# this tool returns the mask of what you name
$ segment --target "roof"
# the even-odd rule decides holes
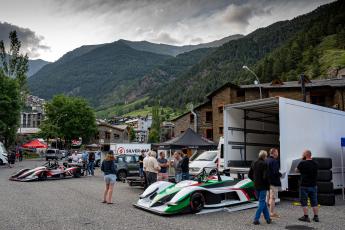
[[[97,120],[97,122],[96,122],[98,126],[104,126],[115,129],[122,131],[126,130],[128,126],[126,125],[113,125],[101,120]]]
[[[211,102],[212,101],[208,100],[207,101],[201,104],[200,104],[194,108],[193,109],[194,111],[200,108],[209,104],[211,104]],[[190,111],[186,111],[186,112],[182,114],[177,117],[176,117],[170,121],[175,121],[184,116],[190,113]]]
[[[217,145],[213,142],[203,137],[198,134],[193,130],[189,127],[185,132],[174,138],[168,141],[162,143],[156,144],[154,145],[157,146],[159,150],[160,149],[180,149],[184,148],[193,149],[204,149],[208,150],[217,148]]]
[[[319,79],[311,80],[311,83],[307,83],[305,84],[306,88],[317,87],[329,86],[330,87],[345,87],[345,78],[335,78],[331,79]],[[298,81],[288,81],[282,83],[284,84],[280,85],[272,85],[270,81],[270,83],[254,84],[246,85],[242,85],[239,87],[245,89],[252,88],[257,88],[260,86],[263,88],[300,88],[301,86],[300,82]]]
[[[229,82],[227,83],[226,83],[215,90],[207,95],[206,97],[208,98],[212,98],[214,95],[215,94],[224,89],[228,87],[233,88],[239,88],[239,86]]]

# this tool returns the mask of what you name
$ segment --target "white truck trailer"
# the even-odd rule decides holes
[[[341,137],[345,137],[345,112],[294,100],[278,97],[270,98],[227,105],[224,109],[224,161],[227,166],[235,166],[232,168],[245,170],[244,165],[248,168],[250,161],[256,160],[260,150],[268,150],[273,147],[280,149],[280,154],[281,172],[283,175],[281,179],[283,190],[294,190],[298,177],[294,171],[298,162],[301,158],[303,150],[307,149],[311,150],[313,157],[323,157],[332,158],[333,168],[332,167],[334,188],[338,189],[343,187],[341,164],[342,157],[341,156]]]

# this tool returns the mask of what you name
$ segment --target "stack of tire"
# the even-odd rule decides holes
[[[335,204],[335,197],[334,188],[332,180],[332,159],[330,158],[313,158],[314,161],[318,163],[318,175],[317,179],[318,199],[318,203],[321,205],[330,206],[334,206]]]

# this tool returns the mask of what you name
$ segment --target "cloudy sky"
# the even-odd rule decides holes
[[[55,61],[65,53],[82,45],[106,43],[120,39],[135,40],[146,40],[157,43],[163,43],[177,45],[195,44],[212,41],[234,34],[247,34],[260,27],[264,27],[277,21],[289,19],[308,12],[323,4],[330,2],[330,0],[0,0],[0,40],[6,40],[9,32],[14,29],[18,31],[19,36],[23,43],[23,47],[32,59],[40,58],[50,61]]]

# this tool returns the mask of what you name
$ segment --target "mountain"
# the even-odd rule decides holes
[[[196,45],[174,46],[173,45],[161,44],[152,43],[147,41],[137,41],[119,40],[125,43],[131,47],[138,50],[146,51],[155,53],[168,55],[172,56],[176,56],[183,53],[202,48],[205,48],[218,47],[229,41],[238,39],[243,37],[243,35],[237,34],[236,35],[232,35],[224,38],[207,43],[203,43]]]
[[[206,95],[227,82],[232,82],[238,84],[252,82],[253,76],[242,69],[242,65],[252,66],[258,65],[271,55],[271,60],[276,60],[278,57],[273,54],[278,51],[279,55],[279,61],[269,63],[259,71],[260,77],[265,81],[269,81],[273,72],[266,69],[273,69],[273,65],[283,64],[287,56],[286,49],[289,55],[288,60],[293,60],[294,64],[281,69],[278,75],[289,68],[295,68],[296,74],[304,68],[297,69],[304,64],[298,64],[301,60],[305,60],[301,56],[305,55],[304,51],[307,51],[303,45],[305,43],[316,47],[327,36],[342,30],[344,26],[345,1],[339,1],[324,5],[309,13],[290,20],[275,23],[267,27],[258,29],[243,38],[226,43],[217,49],[187,71],[176,77],[176,79],[165,86],[152,91],[151,98],[159,99],[162,106],[168,106],[176,108],[183,108],[187,103],[192,102],[196,104],[202,102],[206,99]],[[307,43],[308,39],[317,41],[314,43]],[[314,56],[311,53],[309,57]],[[292,75],[296,79],[296,75]],[[267,75],[271,74],[268,78]]]
[[[123,102],[123,98],[128,94],[128,90],[137,80],[155,67],[171,57],[166,55],[162,55],[133,49],[119,40],[118,42],[95,46],[85,46],[68,53],[54,63],[44,66],[40,71],[29,78],[28,84],[32,94],[46,99],[50,99],[56,94],[64,94],[85,97],[93,106],[108,105]]]
[[[93,45],[89,45],[80,47],[67,53],[57,61],[46,66],[29,79],[29,87],[32,93],[43,98],[49,99],[56,94],[61,93],[78,96],[83,96],[91,102],[93,106],[99,109],[105,109],[111,106],[127,102],[131,102],[136,100],[149,94],[152,89],[157,88],[168,83],[181,73],[186,71],[192,66],[196,64],[202,59],[215,50],[215,48],[196,48],[198,47],[217,46],[227,41],[241,37],[241,35],[234,35],[209,43],[192,46],[179,47],[162,44],[156,44],[144,41],[142,42],[134,42],[122,40],[107,44]],[[170,53],[178,54],[174,57],[163,54]],[[94,86],[105,90],[94,90]],[[187,50],[193,50],[189,52],[184,52]],[[143,68],[136,69],[138,66]]]
[[[30,77],[39,71],[41,68],[50,63],[50,62],[45,61],[41,59],[31,60],[30,58],[28,62],[29,67],[28,74],[27,72],[28,77]]]

